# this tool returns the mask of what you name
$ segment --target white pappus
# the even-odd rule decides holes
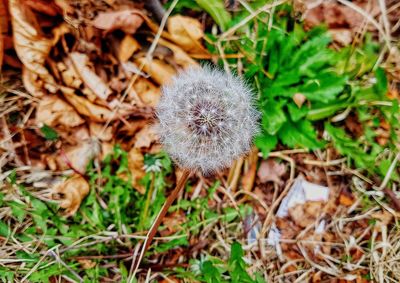
[[[239,78],[211,67],[207,66],[201,68],[191,68],[178,74],[169,85],[164,86],[162,90],[163,94],[157,109],[157,116],[160,123],[159,130],[160,140],[166,150],[179,166],[195,171],[200,171],[206,175],[229,166],[231,162],[251,149],[253,137],[258,131],[258,124],[259,112],[255,109],[253,94],[250,88]]]

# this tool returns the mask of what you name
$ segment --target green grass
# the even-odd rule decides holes
[[[219,59],[219,64],[241,74],[254,88],[259,108],[262,114],[261,124],[262,130],[256,141],[256,145],[266,158],[272,150],[286,148],[304,148],[311,150],[333,148],[348,158],[347,166],[358,170],[370,176],[384,177],[392,161],[400,127],[398,102],[387,98],[388,84],[385,72],[377,65],[380,48],[367,34],[360,45],[336,48],[324,26],[305,31],[301,22],[292,17],[291,7],[285,5],[274,8],[272,19],[267,12],[262,12],[236,30],[233,35],[222,39],[214,34],[207,33],[207,46],[211,53],[220,55],[239,54],[239,59]],[[17,250],[13,257],[24,265],[7,265],[0,267],[0,280],[7,283],[26,276],[30,282],[48,282],[52,276],[64,275],[78,281],[77,273],[86,282],[99,282],[107,276],[126,283],[131,262],[120,259],[91,259],[95,264],[94,268],[84,269],[77,258],[81,256],[106,256],[132,253],[141,236],[151,225],[166,198],[166,193],[174,184],[172,162],[165,153],[145,156],[146,176],[141,180],[147,191],[142,195],[132,188],[130,180],[120,178],[121,173],[129,176],[127,152],[116,145],[113,153],[99,164],[100,171],[93,162],[86,172],[90,185],[90,192],[81,205],[79,211],[71,218],[61,217],[62,212],[55,203],[43,201],[35,197],[30,188],[18,184],[15,170],[8,178],[7,186],[13,189],[18,197],[10,198],[4,193],[0,193],[0,207],[8,209],[10,216],[0,220],[0,236],[6,239],[6,247]],[[174,239],[169,241],[159,241],[148,251],[148,256],[166,253],[178,247],[189,248],[191,240],[200,235],[209,224],[217,224],[229,230],[232,226],[241,224],[245,218],[253,213],[253,208],[246,204],[240,204],[236,210],[230,204],[209,206],[220,183],[216,181],[208,188],[206,196],[191,200],[183,198],[170,208],[170,212],[179,212],[185,214],[185,221],[173,235]],[[234,240],[237,234],[229,239],[231,251],[229,258],[219,258],[204,251],[195,258],[187,259],[189,267],[168,268],[167,273],[176,277],[210,283],[235,282],[266,282],[260,273],[249,274],[246,270],[251,265],[245,262],[241,245]],[[233,28],[250,14],[245,8],[233,14],[223,10],[222,1],[186,1],[182,0],[177,7],[182,10],[188,8],[199,11],[203,9],[211,15],[223,31]],[[387,144],[381,146],[377,141],[377,131],[383,122],[390,126]],[[46,125],[40,129],[47,140],[58,139],[58,133]],[[356,134],[347,127],[345,121],[351,114],[360,128],[360,134]],[[293,99],[296,94],[302,94],[307,100],[299,107]],[[362,201],[364,206],[371,206],[376,203],[365,195]],[[256,10],[264,1],[254,1],[249,4],[249,9]],[[390,182],[400,182],[395,170],[391,176]],[[195,184],[188,183],[184,193],[191,192]],[[29,248],[20,249],[17,243],[23,244]]]
[[[0,219],[0,236],[7,238],[9,244],[19,242],[27,244],[31,242],[38,244],[39,249],[18,250],[14,255],[25,265],[18,269],[2,267],[0,277],[3,282],[11,281],[17,270],[19,276],[28,276],[30,282],[49,282],[51,276],[62,275],[78,280],[72,270],[81,276],[87,282],[99,282],[104,277],[119,274],[122,283],[127,280],[130,261],[106,260],[108,264],[115,265],[116,270],[111,273],[108,268],[102,267],[103,259],[94,260],[95,268],[83,270],[81,264],[75,258],[82,256],[106,256],[132,253],[139,237],[125,237],[125,235],[140,236],[149,228],[165,200],[166,189],[172,185],[169,180],[172,172],[172,162],[166,154],[146,155],[145,162],[148,172],[142,181],[147,188],[147,192],[142,196],[131,185],[130,180],[124,180],[117,176],[124,173],[129,175],[127,153],[117,145],[112,155],[107,156],[101,165],[102,169],[100,175],[91,163],[87,171],[90,185],[90,193],[83,201],[77,213],[71,218],[61,217],[62,212],[55,204],[44,202],[36,198],[23,186],[15,183],[17,177],[14,173],[8,178],[9,186],[15,186],[22,201],[8,200],[4,194],[0,193],[0,207],[10,207],[11,216],[6,223]],[[207,197],[193,200],[183,200],[171,207],[170,212],[181,211],[187,213],[187,221],[172,235],[175,239],[161,242],[150,249],[148,255],[163,253],[179,246],[188,246],[188,239],[199,234],[204,226],[217,222],[227,225],[251,213],[250,207],[241,205],[237,211],[228,207],[223,209],[222,214],[209,206],[209,202],[220,183],[216,183],[209,189]],[[29,218],[34,222],[22,229],[13,230],[17,223],[23,225]],[[53,251],[59,251],[59,257],[68,267],[54,261]],[[234,267],[234,273],[240,273],[239,267]],[[207,278],[203,279],[199,278],[200,282],[209,282]],[[188,184],[186,189],[191,191],[192,185]],[[32,268],[36,271],[28,275]],[[241,250],[236,244],[235,249]]]
[[[343,155],[348,157],[352,166],[365,170],[369,173],[381,175],[390,159],[378,160],[378,156],[386,149],[395,150],[395,145],[398,141],[398,134],[400,130],[398,101],[387,98],[388,84],[384,70],[377,66],[380,46],[371,40],[368,34],[360,45],[337,49],[332,44],[332,40],[325,27],[317,27],[305,32],[303,25],[290,16],[292,9],[288,6],[278,6],[275,11],[271,26],[268,13],[262,13],[236,32],[231,40],[223,40],[210,34],[209,50],[213,53],[221,55],[234,54],[243,54],[244,58],[220,60],[221,66],[228,66],[235,72],[240,61],[243,75],[255,89],[262,117],[261,122],[262,132],[256,139],[255,143],[265,157],[280,144],[290,148],[324,149],[331,143]],[[382,146],[377,143],[377,130],[382,122],[390,125],[390,136],[386,145]],[[354,114],[356,122],[360,125],[362,135],[357,136],[344,128],[344,120]],[[300,105],[296,104],[295,97],[299,94],[307,99]],[[232,27],[249,13],[243,12],[235,18]]]

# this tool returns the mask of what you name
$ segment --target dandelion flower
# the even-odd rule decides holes
[[[209,67],[191,68],[175,76],[171,84],[163,87],[163,94],[156,112],[160,122],[159,132],[161,141],[165,149],[180,167],[208,174],[229,166],[231,162],[248,151],[251,147],[253,136],[257,133],[259,113],[255,110],[252,92],[248,86],[237,77]]]

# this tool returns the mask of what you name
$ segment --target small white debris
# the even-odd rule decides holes
[[[303,179],[303,177],[298,177],[290,189],[286,197],[282,201],[280,205],[276,214],[277,217],[283,218],[289,215],[289,209],[297,205],[302,205],[309,201],[318,201],[327,202],[329,198],[330,191],[328,187],[322,186],[315,184],[309,182]],[[282,251],[280,245],[281,233],[277,227],[275,223],[273,223],[269,232],[267,240],[267,244],[275,247],[278,256],[281,257],[282,255]],[[324,219],[316,226],[315,231],[316,234],[322,234],[325,230],[326,223]],[[318,252],[320,246],[316,246],[313,252]]]
[[[287,216],[289,208],[293,207],[299,204],[303,204],[308,201],[321,201],[326,202],[329,197],[329,188],[327,187],[318,185],[308,182],[302,178],[297,178],[294,183],[287,196],[283,199],[279,208],[276,215],[282,218]]]

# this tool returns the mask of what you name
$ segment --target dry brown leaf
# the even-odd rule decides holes
[[[140,49],[140,45],[137,40],[132,37],[132,36],[128,34],[123,38],[119,46],[118,53],[118,59],[122,62],[126,62],[136,51]]]
[[[298,204],[290,208],[289,209],[288,211],[291,218],[295,224],[303,228],[308,226],[314,223],[321,212],[323,204],[322,202],[312,201],[308,202],[304,203],[306,204]]]
[[[147,125],[141,129],[135,136],[136,141],[135,142],[134,147],[137,148],[146,148],[150,147],[151,144],[158,140],[157,129],[156,131],[157,125]]]
[[[97,97],[105,101],[112,92],[110,88],[102,80],[89,66],[90,66],[88,55],[76,52],[71,52],[70,57],[76,72],[79,74],[82,80],[88,88],[89,88],[95,93]]]
[[[144,159],[143,155],[139,149],[133,147],[129,152],[128,155],[128,166],[132,179],[132,185],[136,190],[142,194],[144,194],[146,189],[145,188],[139,181],[145,176],[144,165]]]
[[[261,164],[258,170],[257,175],[258,176],[261,183],[265,183],[271,181],[275,183],[280,184],[282,183],[281,177],[285,174],[286,170],[286,166],[282,163],[278,163],[275,159],[269,159],[261,162]]]
[[[44,83],[37,74],[31,71],[24,66],[22,66],[22,78],[23,84],[28,93],[36,97],[41,97],[45,95],[45,92],[43,86]]]
[[[112,139],[113,135],[112,127],[110,126],[104,129],[104,124],[97,123],[93,122],[90,122],[89,127],[91,136],[103,141],[109,141]]]
[[[22,2],[33,10],[46,15],[51,16],[57,16],[57,15],[62,13],[62,12],[58,6],[52,1],[44,0],[25,0]]]
[[[340,28],[336,29],[331,29],[327,31],[331,34],[331,35],[334,41],[338,43],[343,46],[346,46],[352,43],[353,38],[351,30]]]
[[[132,34],[136,32],[136,30],[142,25],[143,21],[142,13],[138,10],[134,9],[126,10],[111,12],[103,12],[98,14],[91,24],[97,28],[109,32],[113,30],[119,29],[127,33]]]
[[[4,42],[4,35],[2,34],[6,34],[8,30],[8,25],[7,27],[8,22],[7,11],[5,4],[3,1],[4,0],[0,0],[0,72],[1,70],[3,61],[4,49],[5,51]]]
[[[158,103],[161,96],[161,90],[148,80],[144,78],[138,77],[138,78],[135,82],[131,90],[131,93],[133,98],[138,104],[140,106],[143,104],[153,107],[157,106]]]
[[[57,84],[52,76],[44,65],[46,59],[53,44],[53,40],[47,38],[40,34],[40,30],[35,23],[35,16],[27,7],[22,4],[20,0],[9,0],[9,8],[13,30],[14,44],[16,53],[23,64],[28,70],[36,74],[45,82],[44,87],[49,91],[53,93],[57,91]],[[37,93],[32,93],[32,95],[37,95]]]
[[[101,144],[101,151],[100,160],[104,160],[107,156],[108,155],[113,153],[114,151],[114,144],[110,142],[104,142],[102,143]]]
[[[355,200],[346,194],[341,193],[339,197],[339,203],[342,205],[346,206],[350,206],[354,204]]]
[[[139,58],[135,60],[140,67],[143,63],[143,70],[150,75],[152,79],[156,82],[161,85],[171,82],[172,78],[176,73],[175,69],[163,61],[158,59],[154,59],[150,61],[147,59],[143,57],[144,58]]]
[[[52,127],[54,126],[61,125],[69,127],[75,127],[79,125],[84,123],[84,121],[72,107],[64,101],[55,95],[48,95],[41,98],[37,107],[36,114],[36,124],[42,123]]]
[[[205,51],[204,47],[201,45],[200,41],[204,36],[204,34],[201,23],[196,19],[189,17],[180,15],[176,15],[168,18],[167,28],[172,40],[185,50],[191,53],[204,53]]]
[[[173,53],[174,61],[179,65],[185,68],[189,67],[198,66],[200,65],[194,60],[182,49],[176,45],[172,43],[161,38],[160,37],[159,44],[168,48],[173,51]]]
[[[257,170],[258,156],[258,149],[254,148],[246,159],[248,163],[248,168],[246,172],[243,175],[241,182],[243,189],[243,190],[248,192],[252,190],[253,188]]]
[[[64,87],[61,87],[62,92],[64,93],[65,97],[70,104],[73,105],[77,112],[83,115],[88,117],[96,122],[105,122],[112,119],[117,118],[117,115],[113,115],[112,111],[105,107],[97,105],[82,97],[75,94],[73,89],[68,88]]]
[[[78,261],[83,269],[91,269],[95,267],[96,266],[96,262],[93,261],[88,259],[79,259],[76,261]]]
[[[305,95],[304,95],[300,93],[296,93],[295,95],[294,93],[293,100],[294,102],[300,109],[301,107],[304,103],[306,100],[306,99]]]
[[[71,168],[83,174],[84,174],[89,163],[92,159],[99,155],[100,151],[100,145],[97,139],[91,139],[80,143],[78,145],[69,147],[63,151],[61,153],[57,158],[57,163],[61,170],[63,170]]]
[[[167,231],[163,231],[162,235],[165,236],[173,234],[182,229],[182,224],[186,222],[186,218],[185,213],[181,210],[177,211],[176,211],[165,217],[164,217],[162,221]]]
[[[82,201],[86,196],[89,192],[89,185],[87,181],[83,177],[78,174],[76,174],[64,181],[56,185],[53,189],[53,198],[60,200],[60,207],[65,209],[65,216],[69,217],[75,214],[79,207]]]
[[[316,1],[304,1],[306,12],[304,16],[306,25],[313,26],[323,24],[328,26],[328,29],[334,40],[342,45],[346,45],[352,42],[353,37],[359,32],[365,22],[364,16],[352,8],[341,4],[336,1],[320,1],[318,5],[315,5]],[[368,14],[373,17],[378,16],[380,9],[378,1],[355,1],[354,5],[365,11]]]

